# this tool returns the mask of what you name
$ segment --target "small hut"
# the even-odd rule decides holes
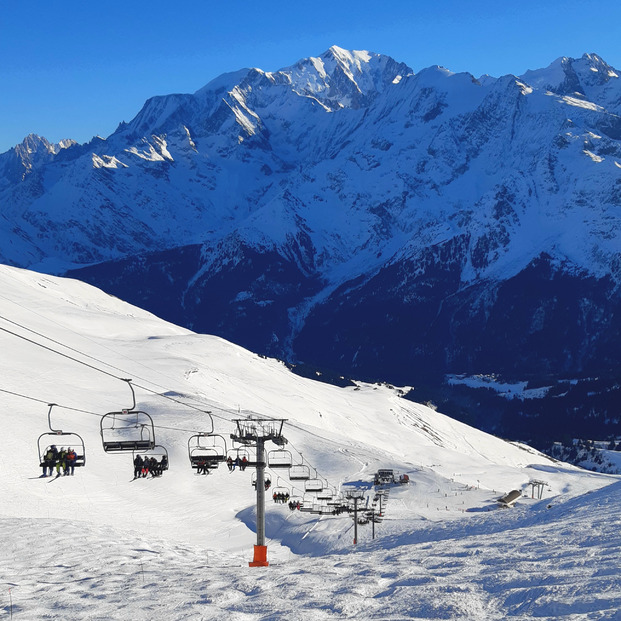
[[[504,507],[513,507],[518,499],[520,498],[522,494],[521,490],[512,490],[497,500],[499,504]]]

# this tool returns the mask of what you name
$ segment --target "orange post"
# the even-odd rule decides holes
[[[250,567],[263,566],[268,566],[269,564],[267,561],[267,546],[259,545],[254,545],[254,560],[248,564]]]

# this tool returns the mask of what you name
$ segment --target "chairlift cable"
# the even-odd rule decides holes
[[[36,335],[40,337],[48,340],[69,350],[79,354],[84,357],[95,361],[101,364],[121,372],[127,376],[127,372],[116,366],[89,354],[85,353],[78,349],[65,344],[48,336],[12,320],[0,315],[0,319],[8,322]],[[26,338],[16,333],[14,333],[4,328],[0,328],[1,329],[20,338],[23,338],[31,343],[39,345],[53,352],[67,357],[91,368],[99,371],[117,379],[122,379],[101,369],[96,368],[72,357],[45,346],[41,344]],[[202,408],[194,407],[187,403],[175,400],[152,389],[149,389],[134,382],[133,385],[157,395],[174,401],[183,405],[199,411],[204,412]],[[134,373],[131,375],[142,381],[146,381],[163,390],[169,390],[168,388],[145,378],[142,378]],[[232,410],[220,407],[210,402],[209,407],[219,410],[228,414],[236,414]],[[250,412],[265,420],[280,420],[276,417],[252,412]],[[168,377],[162,373],[142,363],[137,363],[145,368],[155,373],[158,373],[164,377]],[[118,355],[124,355],[102,345],[103,344],[96,343],[96,345],[106,348]],[[231,421],[223,417],[216,417],[231,423]],[[292,425],[299,430],[304,431],[302,428]],[[68,329],[79,336],[83,336],[76,332]],[[19,307],[26,308],[22,306],[16,303]],[[48,319],[40,315],[44,319]],[[89,340],[88,337],[83,337]]]
[[[119,368],[102,360],[56,340],[11,320],[0,315],[0,318],[34,334],[77,353],[87,358],[94,360],[99,363],[117,370],[125,374],[126,372]],[[102,370],[70,356],[13,332],[4,328],[0,327],[0,330],[2,330],[36,345],[80,363],[88,367],[115,378],[116,379],[123,379],[103,370]],[[162,395],[156,391],[139,385],[134,382],[134,385],[165,398],[169,399],[188,407],[204,412],[204,410],[183,402],[174,400],[171,396]],[[163,390],[170,390],[154,382],[149,382]],[[155,372],[153,369],[149,369]]]
[[[6,328],[0,326],[0,330],[46,350],[78,363],[100,373],[121,381],[126,380],[100,368],[94,366],[84,361],[57,350]],[[49,340],[83,356],[115,369],[122,370],[96,358],[39,333],[4,317],[0,316],[1,319],[18,326],[41,337]],[[205,413],[205,410],[163,394],[155,390],[146,387],[140,384],[134,383],[136,387],[151,393],[157,396],[171,401],[183,406]],[[186,430],[175,427],[170,427],[158,425],[155,427],[174,431],[193,432],[195,430]],[[4,392],[36,401],[44,402],[35,398],[0,389]],[[234,416],[237,412],[216,406],[217,407],[213,408]],[[215,415],[211,412],[208,412],[209,415],[227,422],[234,422],[222,416]],[[102,415],[83,410],[68,407],[64,409],[67,409],[100,416]],[[298,425],[287,423],[292,427],[304,432],[309,433]],[[302,453],[291,444],[290,445],[300,456],[303,459]],[[261,418],[269,420],[274,417],[262,416]],[[317,469],[313,468],[316,474],[318,474]],[[168,390],[160,385],[161,389]]]
[[[150,367],[142,362],[133,360],[126,355],[111,348],[103,343],[97,342],[86,335],[75,331],[69,326],[64,325],[25,306],[0,294],[0,298],[10,302],[18,307],[28,311],[47,322],[57,325],[67,332],[74,334],[83,339],[92,343],[96,346],[107,350],[113,354],[126,358],[133,362],[138,364],[148,370],[159,374],[163,377],[169,379],[164,373]],[[0,318],[11,323],[60,345],[77,352],[87,357],[97,360],[96,358],[55,340],[28,327],[0,315]],[[122,370],[111,364],[98,360],[113,369]],[[134,372],[133,376],[141,380],[145,379],[138,376]],[[150,380],[144,380],[148,381],[157,386],[156,383]]]
[[[49,405],[50,401],[37,398],[0,388],[0,392],[8,394],[22,398]],[[60,408],[68,410],[82,413],[96,416],[100,417],[102,415],[97,413],[82,409],[76,408],[69,406],[65,406],[61,404],[55,404]]]
[[[123,380],[123,378],[64,353],[0,326],[0,330],[57,354],[115,379]],[[121,369],[98,358],[83,352],[38,332],[0,315],[0,318],[34,334],[77,353],[84,357],[89,358],[101,364],[120,371],[127,377],[127,373]],[[178,400],[134,382],[135,386],[152,393],[159,397],[167,399],[184,406],[202,412],[206,410]],[[209,403],[209,407],[226,413],[230,415],[234,415],[238,412]],[[163,390],[170,390],[170,389],[149,380],[145,380]],[[266,420],[277,420],[276,418],[256,413],[257,415]],[[216,415],[211,412],[210,413],[216,418],[229,422],[233,422],[225,417]],[[301,431],[308,432],[298,426],[291,424],[291,426]]]
[[[25,336],[12,331],[0,326],[0,330],[17,337],[30,343],[38,346],[46,350],[59,355],[94,370],[120,381],[124,381],[124,379],[102,369],[96,367],[84,361],[59,351],[41,343],[39,343]],[[138,384],[134,385],[148,392],[150,392],[160,397],[174,402],[189,408],[205,413],[205,410],[198,407],[178,400],[154,390]],[[94,359],[103,364],[108,364],[91,356],[88,356]],[[74,350],[83,355],[88,357],[78,350]],[[223,408],[216,408],[224,411],[228,411]],[[217,417],[229,421],[223,417]],[[167,388],[159,387],[165,390]],[[232,410],[230,413],[233,414]]]
[[[45,400],[12,391],[6,389],[0,388],[0,392],[36,402],[48,405],[50,404],[50,400]],[[92,415],[101,418],[102,414],[100,413],[94,412],[57,403],[56,406],[61,409]],[[185,429],[177,427],[172,427],[161,425],[155,425],[155,428],[182,432],[185,433],[193,433],[196,431],[192,429]]]

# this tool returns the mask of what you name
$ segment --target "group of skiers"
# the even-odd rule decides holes
[[[51,445],[44,453],[41,465],[43,472],[42,477],[52,476],[55,468],[57,477],[61,475],[61,468],[63,471],[63,475],[74,475],[74,471],[77,459],[77,455],[74,449],[70,447],[66,449],[63,446],[59,451],[55,445]]]
[[[324,514],[339,515],[344,512],[351,513],[352,508],[345,504],[334,505],[331,509],[326,508],[318,510]],[[298,500],[290,500],[288,503],[288,508],[292,511],[301,510],[303,506],[302,502]]]
[[[282,504],[289,502],[290,496],[289,492],[274,492],[273,495],[273,501],[276,503],[284,503]]]
[[[238,455],[234,461],[230,455],[229,455],[227,459],[227,465],[230,472],[234,471],[237,466],[241,472],[246,469],[248,462],[247,457],[244,455],[241,459]]]
[[[212,462],[205,458],[198,458],[193,462],[195,465],[197,474],[201,474],[208,475],[212,466]],[[217,467],[217,462],[216,465]]]
[[[150,473],[152,477],[161,476],[164,470],[168,469],[168,463],[167,456],[164,454],[159,462],[154,456],[142,456],[139,454],[134,457],[134,478],[146,477]]]

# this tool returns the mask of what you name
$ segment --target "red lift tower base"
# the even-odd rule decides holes
[[[265,566],[265,567],[270,565],[267,561],[267,546],[255,545],[254,548],[254,560],[248,564],[250,567]]]

